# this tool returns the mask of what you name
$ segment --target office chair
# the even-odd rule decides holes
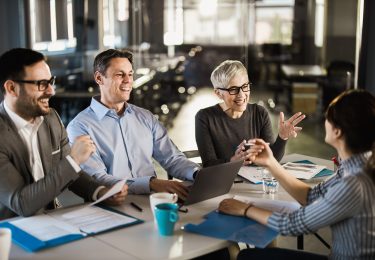
[[[282,77],[281,66],[283,64],[289,63],[291,59],[291,55],[289,53],[285,52],[283,46],[279,43],[274,43],[270,44],[261,44],[261,62],[265,71],[263,82],[265,87],[273,92],[273,100],[277,106],[280,104],[280,96],[285,92],[283,91],[289,88],[288,84],[284,81]]]
[[[346,61],[335,60],[330,63],[327,68],[327,77],[323,84],[323,105],[325,110],[331,101],[338,95],[342,92],[353,87],[355,67],[353,63]]]

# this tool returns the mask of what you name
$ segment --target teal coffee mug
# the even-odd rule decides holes
[[[176,223],[177,222],[179,218],[178,213],[178,205],[174,203],[163,203],[155,206],[154,211],[157,224],[159,232],[159,234],[165,236],[169,236],[173,235],[175,222]]]

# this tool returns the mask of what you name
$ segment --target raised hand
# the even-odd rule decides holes
[[[300,112],[299,112],[295,114],[287,120],[285,122],[284,117],[284,113],[280,111],[279,122],[279,135],[281,139],[286,140],[290,137],[297,137],[298,133],[298,132],[302,130],[302,127],[297,127],[296,125],[303,120],[306,116]]]

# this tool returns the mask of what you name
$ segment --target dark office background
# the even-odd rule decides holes
[[[358,76],[358,87],[367,89],[375,93],[375,62],[375,52],[373,46],[375,46],[375,18],[369,14],[375,12],[375,2],[370,0],[364,0],[363,29],[361,33],[357,33],[358,0],[326,0],[327,10],[327,18],[325,32],[325,47],[324,51],[314,45],[313,15],[313,0],[295,0],[292,43],[288,46],[283,45],[281,51],[289,53],[291,57],[289,63],[298,64],[318,64],[326,66],[335,60],[343,60],[356,64],[356,44],[360,42],[358,68],[355,70]],[[74,19],[74,35],[77,40],[76,48],[60,53],[46,53],[47,56],[52,56],[51,61],[56,67],[52,67],[59,73],[58,62],[68,57],[70,66],[83,67],[83,75],[78,80],[82,82],[74,83],[85,89],[84,83],[89,80],[91,69],[88,64],[81,64],[76,57],[83,56],[87,57],[86,63],[92,62],[92,56],[99,50],[98,17],[98,0],[73,0]],[[143,1],[129,0],[129,20],[118,26],[118,33],[124,35],[121,47],[134,49],[138,43],[145,42],[150,44],[149,53],[167,53],[167,48],[163,42],[163,24],[164,0],[147,0]],[[259,64],[256,53],[260,47],[255,45],[242,46],[202,45],[203,51],[196,54],[194,63],[189,63],[190,75],[198,79],[189,78],[194,85],[210,85],[209,74],[217,63],[227,58],[240,59],[247,63],[251,75],[256,79],[259,71]],[[29,14],[30,5],[28,0],[5,0],[0,2],[0,53],[15,47],[31,47],[30,36],[30,19]],[[183,44],[176,46],[176,53],[188,53],[195,44]],[[64,0],[57,0],[55,4],[64,4]],[[75,68],[62,67],[61,70],[70,70]],[[142,7],[142,13],[133,11]],[[356,39],[357,35],[361,35],[361,39]]]

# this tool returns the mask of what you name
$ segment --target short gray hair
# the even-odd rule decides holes
[[[227,88],[230,80],[235,76],[244,73],[247,75],[247,71],[245,67],[240,61],[236,60],[226,60],[216,67],[212,73],[210,78],[214,88]]]

